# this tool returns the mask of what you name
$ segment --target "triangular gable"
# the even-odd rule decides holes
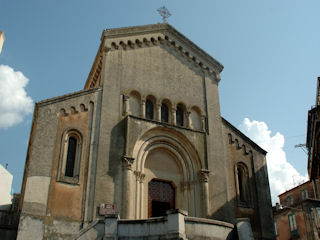
[[[220,74],[224,67],[220,63],[175,29],[167,23],[157,24],[133,27],[118,28],[112,29],[107,29],[103,31],[101,39],[101,44],[86,83],[85,85],[85,89],[98,86],[101,76],[101,72],[103,57],[103,51],[116,51],[114,50],[153,46],[159,44],[165,44],[174,48],[182,53],[187,58],[193,61],[197,66],[206,71],[211,75],[213,75],[218,82],[220,81]]]

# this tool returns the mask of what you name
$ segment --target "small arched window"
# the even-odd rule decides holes
[[[201,130],[202,128],[201,118],[200,115],[201,117],[201,112],[199,108],[197,107],[192,107],[190,113],[190,127],[193,129],[197,130]]]
[[[128,108],[130,108],[125,110],[130,114],[134,116],[140,116],[141,112],[140,107],[141,97],[139,93],[135,91],[132,91],[129,96],[129,101]]]
[[[80,170],[81,160],[82,138],[80,133],[76,130],[68,130],[63,136],[61,149],[60,162],[59,167],[58,180],[70,183],[78,183],[79,181]]]
[[[147,99],[146,102],[146,111],[145,115],[147,119],[153,119],[154,106],[152,101],[149,99]]]
[[[168,123],[169,119],[169,111],[168,106],[164,103],[162,103],[161,108],[161,121],[164,122]]]
[[[70,136],[68,140],[68,146],[67,155],[65,172],[65,176],[72,177],[74,177],[75,173],[75,167],[77,148],[77,140],[74,136]]]
[[[242,163],[237,163],[235,171],[236,171],[237,193],[238,202],[240,205],[249,206],[250,204],[250,194],[249,179],[249,175],[247,167]]]
[[[176,124],[179,126],[183,126],[184,124],[184,109],[182,105],[180,103],[177,107],[176,114]]]

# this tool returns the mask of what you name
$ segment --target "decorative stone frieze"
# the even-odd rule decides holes
[[[230,133],[228,133],[229,140],[229,144],[234,145],[235,145],[236,149],[238,150],[242,150],[244,156],[245,155],[250,155],[248,154],[252,155],[252,150],[243,142],[245,141],[241,141],[241,139],[236,138]]]
[[[62,107],[59,111],[60,116],[66,117],[70,115],[68,114],[75,115],[80,113],[78,112],[86,112],[88,111],[88,107],[86,107],[86,105],[82,103],[77,106],[79,107],[73,106],[63,108]],[[65,110],[66,108],[70,110],[68,112]]]

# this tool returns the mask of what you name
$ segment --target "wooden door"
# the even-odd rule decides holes
[[[171,183],[164,181],[152,179],[148,184],[148,217],[155,217],[162,216],[166,215],[166,211],[170,209],[174,209],[175,207],[175,190]]]

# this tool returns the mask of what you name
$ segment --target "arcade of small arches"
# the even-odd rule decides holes
[[[177,104],[173,104],[169,99],[165,98],[158,100],[152,95],[148,95],[144,97],[137,91],[132,91],[128,94],[123,94],[123,115],[131,115],[147,119],[161,122],[174,125],[176,126],[188,128],[200,131],[205,131],[206,127],[205,119],[205,115],[198,106],[192,106],[188,107],[182,102],[178,102]]]

